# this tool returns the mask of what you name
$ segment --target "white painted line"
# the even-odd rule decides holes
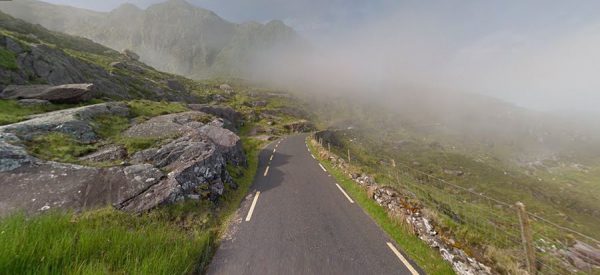
[[[279,145],[279,144],[278,142],[275,146],[276,149]]]
[[[393,252],[402,262],[408,269],[411,273],[413,275],[419,275],[419,274],[414,268],[405,258],[396,248],[392,243],[388,242],[387,243],[388,246]]]
[[[323,171],[327,172],[327,170],[322,166],[323,165],[319,163],[319,165]]]
[[[274,154],[276,151],[276,147],[273,151]]]
[[[246,221],[250,221],[251,218],[255,207],[259,196],[260,195],[260,191],[257,191],[254,198],[249,211],[246,218]]]
[[[268,165],[265,171],[264,174],[265,178],[266,177],[269,171],[269,166]]]
[[[350,202],[350,203],[354,203],[354,202],[341,187],[340,185],[336,183],[336,185],[339,189],[345,196]]]
[[[317,159],[316,158],[312,153],[311,156],[313,159]]]
[[[271,155],[270,160],[271,162],[273,159],[274,155]]]

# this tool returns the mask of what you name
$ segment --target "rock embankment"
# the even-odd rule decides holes
[[[354,172],[344,159],[337,156],[321,147],[316,141],[312,143],[319,148],[319,153],[320,157],[327,159],[350,178],[355,182],[365,188],[370,198],[386,209],[390,217],[409,225],[415,235],[416,235],[430,246],[438,250],[444,259],[452,264],[453,268],[458,274],[467,275],[492,274],[491,268],[480,262],[452,244],[451,239],[441,235],[437,232],[433,223],[433,219],[428,216],[425,210],[412,196],[403,193],[388,186],[382,186],[377,183],[373,177],[365,174],[361,174]]]
[[[103,168],[42,160],[29,154],[24,144],[37,136],[55,132],[64,133],[83,143],[95,143],[102,139],[94,132],[93,119],[104,115],[127,116],[129,112],[127,105],[120,103],[105,103],[43,114],[26,121],[0,127],[0,186],[3,190],[0,194],[0,216],[23,210],[30,214],[53,209],[72,209],[77,211],[110,205],[129,212],[142,212],[164,204],[172,203],[187,198],[217,200],[227,189],[237,187],[226,169],[227,165],[245,165],[246,161],[239,137],[229,130],[199,121],[196,118],[207,118],[207,114],[195,111],[156,117],[129,128],[129,134],[148,137],[161,134],[159,130],[166,125],[175,131],[171,137],[156,147],[139,152],[129,157],[122,147],[110,145],[90,155],[87,159],[109,160],[124,159],[123,165]]]

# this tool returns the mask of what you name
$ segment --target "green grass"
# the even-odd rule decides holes
[[[177,206],[158,210],[153,214],[138,216],[107,209],[98,210],[81,215],[53,213],[27,218],[23,215],[14,215],[0,220],[0,273],[6,274],[189,274],[196,270],[212,244],[214,232],[199,225],[197,228],[179,226],[177,222],[183,222],[193,213],[207,218],[199,204],[193,207],[197,210],[191,210],[187,207],[185,216],[172,208],[182,208],[182,204]]]
[[[63,104],[52,104],[48,105],[28,106],[22,106],[18,104],[16,100],[8,100],[0,99],[0,125],[4,125],[19,122],[25,120],[28,116],[41,113],[62,109],[72,107],[75,105]]]
[[[318,157],[320,161],[336,180],[346,191],[373,219],[381,228],[395,240],[402,250],[428,274],[455,274],[450,265],[442,259],[438,251],[431,248],[421,240],[410,232],[408,228],[403,224],[391,219],[384,208],[378,205],[375,201],[368,197],[367,192],[347,177],[344,173],[327,161]],[[317,156],[316,150],[313,145],[309,142],[309,146],[313,154]]]
[[[159,102],[146,100],[135,100],[128,103],[131,110],[133,116],[138,117],[151,117],[168,114],[189,111],[189,110],[184,104],[180,103],[176,103],[163,101]]]
[[[206,201],[185,201],[174,205],[163,207],[141,215],[134,215],[107,208],[88,212],[79,215],[70,213],[49,213],[33,217],[27,217],[23,215],[13,215],[0,220],[0,274],[196,274],[204,272],[218,244],[217,236],[226,230],[230,221],[252,183],[258,167],[258,154],[264,143],[259,141],[243,137],[244,150],[248,160],[248,168],[227,167],[239,187],[235,190],[228,190],[216,206]],[[126,124],[122,121],[104,127],[101,131],[103,135],[113,135]]]
[[[0,48],[0,67],[11,70],[15,70],[19,68],[18,67],[16,61],[16,55],[6,49],[2,48]]]
[[[57,161],[61,162],[76,163],[78,162],[78,158],[94,151],[97,149],[97,145],[85,144],[81,143],[67,134],[54,132],[49,134],[37,136],[31,141],[27,143],[27,147],[31,154],[42,159]]]
[[[95,132],[103,139],[105,143],[117,144],[121,145],[127,149],[128,153],[131,154],[150,148],[156,145],[160,142],[160,139],[154,138],[135,138],[122,136],[122,133],[131,126],[129,118],[120,116],[110,115],[108,116],[99,116],[94,119],[93,124]]]

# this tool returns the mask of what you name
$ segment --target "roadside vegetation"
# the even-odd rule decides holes
[[[220,234],[226,231],[228,226],[253,182],[258,166],[258,153],[268,141],[251,137],[255,128],[261,126],[261,120],[255,115],[257,111],[252,108],[234,108],[243,114],[245,122],[237,132],[241,139],[247,159],[247,167],[229,165],[227,169],[239,187],[235,190],[228,187],[216,205],[209,201],[186,200],[173,205],[163,206],[142,214],[132,214],[119,211],[109,207],[77,213],[56,211],[33,216],[17,213],[0,219],[0,265],[3,273],[12,274],[196,274],[205,271],[219,243]],[[95,118],[91,124],[102,141],[95,144],[83,144],[65,134],[57,133],[39,136],[27,144],[30,151],[38,157],[55,161],[85,164],[79,161],[79,157],[90,153],[107,144],[121,144],[131,153],[156,145],[161,140],[127,138],[121,134],[134,123],[143,121],[159,115],[189,111],[183,103],[159,102],[144,100],[134,100],[126,102],[130,108],[130,117],[104,116]],[[23,119],[28,115],[61,108],[50,104],[47,110],[24,107],[13,101],[0,101],[6,108],[0,108],[0,114],[21,115]],[[101,165],[113,166],[119,163],[109,163]],[[248,96],[249,101],[258,100]],[[230,105],[228,100],[222,105]],[[210,118],[198,118],[205,121]],[[278,119],[274,112],[274,120]]]
[[[455,274],[451,266],[441,258],[439,252],[434,250],[412,233],[406,225],[400,221],[392,219],[387,213],[385,209],[369,198],[367,192],[362,187],[351,180],[339,169],[334,166],[327,160],[321,158],[312,143],[308,142],[311,151],[325,167],[328,171],[344,189],[373,219],[391,238],[395,240],[402,250],[428,274]]]

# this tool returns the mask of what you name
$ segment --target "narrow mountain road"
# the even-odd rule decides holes
[[[259,162],[259,170],[251,191],[254,196],[239,209],[243,215],[240,224],[234,225],[235,229],[222,243],[208,269],[208,274],[287,274],[424,274],[418,267],[399,252],[399,248],[345,192],[311,155],[305,143],[306,135],[296,135],[274,142],[261,152]]]

